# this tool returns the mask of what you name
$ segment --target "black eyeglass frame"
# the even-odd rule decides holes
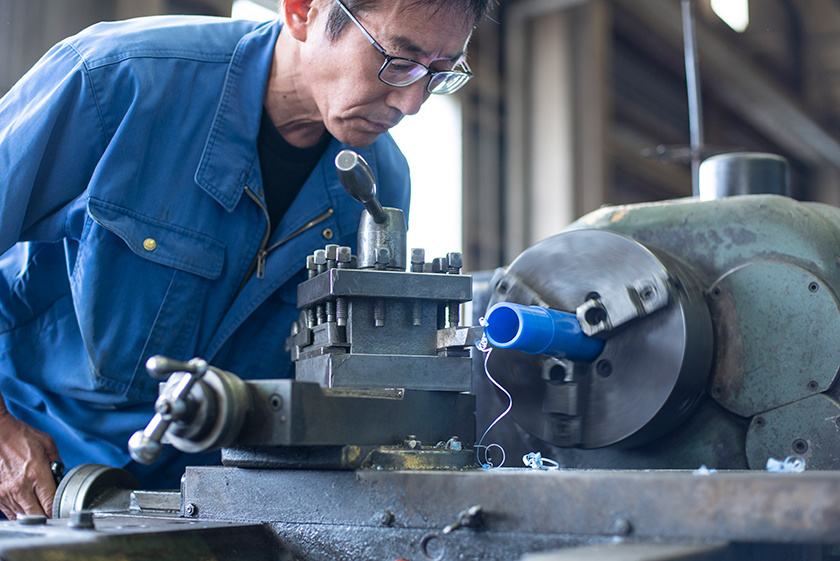
[[[350,11],[341,0],[334,0],[338,5],[377,51],[386,58],[378,73],[378,79],[387,85],[395,87],[407,87],[428,76],[429,80],[426,86],[426,91],[431,94],[444,95],[454,93],[469,81],[474,76],[465,59],[457,63],[463,67],[464,71],[455,70],[435,71],[420,62],[407,58],[393,56],[387,53],[383,47],[379,44]],[[397,83],[383,79],[383,74],[393,61],[403,61],[425,69],[426,73],[410,78],[409,82]],[[449,78],[455,80],[452,86],[443,90],[432,88],[432,84],[445,84]],[[442,76],[442,79],[436,80],[435,76]]]

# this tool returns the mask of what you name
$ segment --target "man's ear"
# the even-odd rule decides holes
[[[308,34],[311,30],[315,15],[317,11],[314,0],[283,0],[281,8],[281,15],[284,19],[285,26],[293,38],[299,41],[305,41]]]

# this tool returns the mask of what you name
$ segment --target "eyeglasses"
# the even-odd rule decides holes
[[[392,56],[387,53],[362,25],[344,4],[341,0],[334,0],[374,47],[385,57],[385,61],[379,71],[378,77],[385,84],[396,87],[405,87],[415,83],[428,75],[430,78],[425,90],[432,94],[451,94],[458,90],[474,76],[465,61],[460,62],[457,66],[461,66],[464,70],[455,70],[435,71],[421,63],[410,59]]]

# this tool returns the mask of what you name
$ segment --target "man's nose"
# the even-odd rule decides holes
[[[426,84],[429,78],[424,78],[415,83],[405,87],[392,87],[386,98],[386,102],[389,106],[397,109],[404,115],[413,115],[417,113],[422,105],[430,95],[426,89]]]

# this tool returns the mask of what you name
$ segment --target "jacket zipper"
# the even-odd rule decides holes
[[[266,218],[266,227],[255,259],[250,266],[243,282],[247,282],[256,265],[257,275],[258,280],[264,278],[265,268],[265,261],[267,254],[266,246],[271,232],[271,223],[269,214],[266,206],[255,193],[254,194],[247,185],[244,188],[245,192],[260,208],[263,212]]]
[[[333,208],[329,208],[324,212],[298,229],[276,243],[269,247],[266,247],[270,236],[271,228],[271,223],[268,211],[266,206],[246,184],[245,189],[246,194],[258,205],[265,215],[267,223],[257,254],[249,267],[248,271],[244,278],[240,291],[256,268],[257,279],[263,279],[265,276],[265,266],[267,257],[270,252],[309,229],[329,218],[334,213]]]

